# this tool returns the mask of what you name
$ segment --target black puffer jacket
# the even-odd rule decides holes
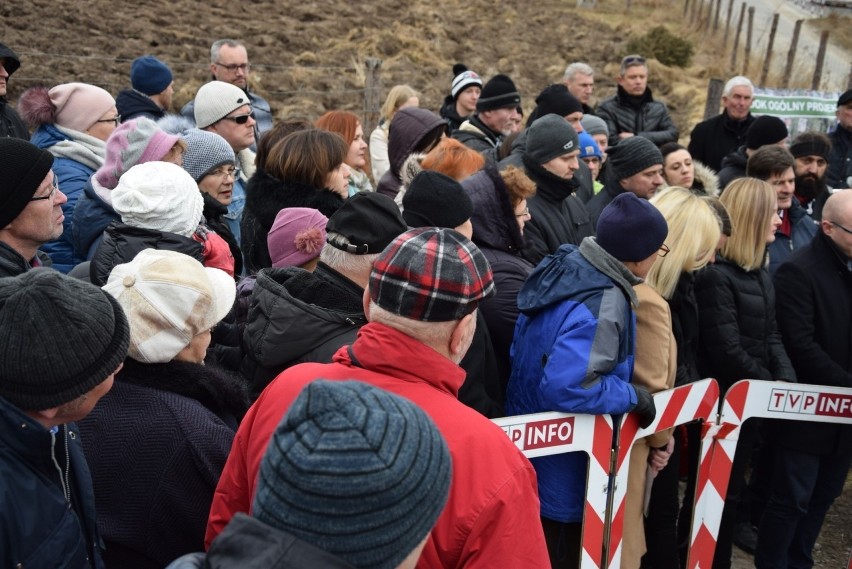
[[[775,295],[771,279],[766,269],[746,271],[727,259],[719,256],[716,262],[699,273],[696,279],[696,297],[699,309],[699,371],[702,377],[716,377],[724,393],[734,383],[742,379],[777,380],[796,381],[796,374],[784,349],[775,318]]]
[[[363,291],[321,263],[313,273],[298,268],[266,269],[259,272],[254,287],[243,337],[244,358],[241,373],[258,393],[283,370],[299,363],[309,362],[328,363],[339,348],[352,342],[361,326],[366,323],[362,301]]]
[[[331,189],[317,189],[307,185],[292,181],[281,181],[258,169],[248,182],[246,189],[246,201],[240,226],[241,236],[241,246],[245,267],[250,275],[263,268],[268,268],[272,266],[267,243],[267,236],[279,211],[284,208],[301,207],[316,209],[328,218],[343,205],[345,199]]]
[[[475,114],[463,123],[460,128],[452,133],[452,138],[456,139],[468,147],[482,154],[486,158],[496,162],[497,152],[503,140],[501,134],[494,131],[483,123],[480,119],[477,114]]]
[[[224,217],[227,212],[227,207],[216,200],[208,194],[202,192],[202,196],[204,200],[203,214],[207,223],[207,226],[222,238],[228,245],[234,260],[234,274],[238,277],[242,274],[243,262],[241,250]]]
[[[439,112],[440,116],[444,119],[447,125],[447,132],[451,133],[458,129],[466,119],[466,118],[459,115],[456,109],[456,101],[451,95],[447,95],[444,100],[444,103]]]
[[[664,103],[654,100],[650,88],[646,88],[644,94],[638,97],[630,96],[619,84],[616,95],[601,102],[594,113],[606,121],[609,132],[609,143],[612,147],[620,141],[619,134],[626,132],[646,138],[658,146],[668,142],[678,141],[678,129],[674,124]]]
[[[152,249],[173,251],[185,254],[203,263],[203,245],[191,239],[178,234],[134,227],[117,222],[113,222],[107,228],[102,239],[91,260],[90,271],[91,283],[101,287],[106,283],[110,273],[116,265],[131,262],[142,249]]]
[[[473,239],[488,260],[492,269],[496,290],[495,295],[481,302],[480,309],[489,331],[496,359],[500,383],[501,401],[504,396],[511,370],[510,349],[513,338],[515,324],[518,316],[517,295],[534,266],[521,256],[525,245],[503,180],[493,166],[487,164],[485,169],[464,180],[462,184],[473,202],[474,212],[472,217]]]
[[[388,142],[388,156],[390,167],[377,183],[376,191],[394,198],[399,191],[402,181],[401,173],[403,165],[408,157],[413,153],[423,150],[420,146],[429,133],[446,125],[441,117],[426,109],[415,107],[407,107],[398,111],[394,116],[389,127]]]
[[[524,164],[527,174],[536,184],[536,195],[527,201],[531,216],[525,227],[525,238],[528,245],[524,252],[525,258],[535,265],[546,256],[555,252],[563,244],[579,245],[583,238],[594,235],[594,229],[586,207],[574,193],[579,184],[574,180],[566,180],[558,177],[524,157]]]
[[[697,124],[692,131],[688,148],[693,160],[700,162],[716,171],[720,171],[722,161],[728,154],[734,151],[746,142],[746,132],[755,119],[750,113],[741,121],[732,120],[724,110],[721,114]]]
[[[722,191],[733,181],[746,176],[746,168],[748,159],[745,146],[741,146],[734,151],[723,158],[720,171],[718,173],[720,187]]]

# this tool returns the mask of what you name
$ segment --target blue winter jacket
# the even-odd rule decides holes
[[[59,426],[55,435],[0,396],[0,567],[93,569],[103,569],[101,541],[97,532],[94,498],[90,473],[84,457],[78,429],[74,424]],[[68,489],[72,507],[66,499],[64,487]]]
[[[86,183],[74,209],[72,217],[72,240],[75,259],[90,260],[102,238],[104,231],[113,221],[121,222],[120,215],[96,193],[92,177]]]
[[[67,197],[67,202],[62,207],[64,218],[62,235],[56,240],[46,243],[41,249],[50,256],[53,263],[53,268],[63,273],[67,273],[76,265],[86,260],[85,256],[81,257],[75,256],[72,241],[72,227],[73,213],[78,199],[83,193],[84,187],[95,171],[79,162],[64,157],[55,157],[52,169],[60,189]],[[37,129],[30,141],[39,148],[46,149],[64,140],[72,140],[51,125],[42,125]]]
[[[506,410],[509,416],[548,411],[595,414],[620,414],[630,411],[637,403],[636,391],[629,383],[632,374],[635,342],[635,316],[631,307],[632,287],[623,275],[597,262],[607,273],[594,266],[588,258],[607,256],[592,238],[585,238],[580,247],[564,245],[541,262],[530,275],[517,298],[520,311],[512,347],[512,370],[506,397]],[[587,460],[583,453],[569,453],[531,459],[537,473],[542,517],[561,522],[582,522]]]
[[[818,226],[794,196],[791,207],[787,211],[791,221],[791,233],[789,237],[779,231],[775,232],[775,241],[769,244],[768,250],[769,256],[769,274],[774,274],[778,267],[787,260],[793,251],[810,243],[818,230]]]

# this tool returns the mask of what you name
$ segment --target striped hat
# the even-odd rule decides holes
[[[359,568],[392,569],[398,566],[430,532],[446,504],[452,475],[450,451],[436,426],[424,412],[407,399],[357,381],[329,381],[318,379],[305,386],[274,433],[260,467],[252,515],[269,526],[286,531],[298,538]]]
[[[406,318],[419,321],[438,322],[459,320],[474,310],[480,300],[492,295],[495,290],[491,268],[483,253],[469,240],[455,230],[431,227],[415,229],[404,233],[395,239],[374,262],[369,282],[370,297],[379,307]]]

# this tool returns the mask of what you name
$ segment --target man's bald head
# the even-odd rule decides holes
[[[822,230],[846,257],[852,259],[852,190],[845,190],[834,193],[829,197],[824,205],[821,224]]]

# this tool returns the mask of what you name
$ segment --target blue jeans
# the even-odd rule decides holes
[[[852,451],[845,449],[843,455],[817,455],[799,452],[776,445],[775,467],[772,475],[771,494],[760,523],[754,565],[758,569],[810,569],[813,565],[812,551],[828,509],[841,492],[852,460]]]

